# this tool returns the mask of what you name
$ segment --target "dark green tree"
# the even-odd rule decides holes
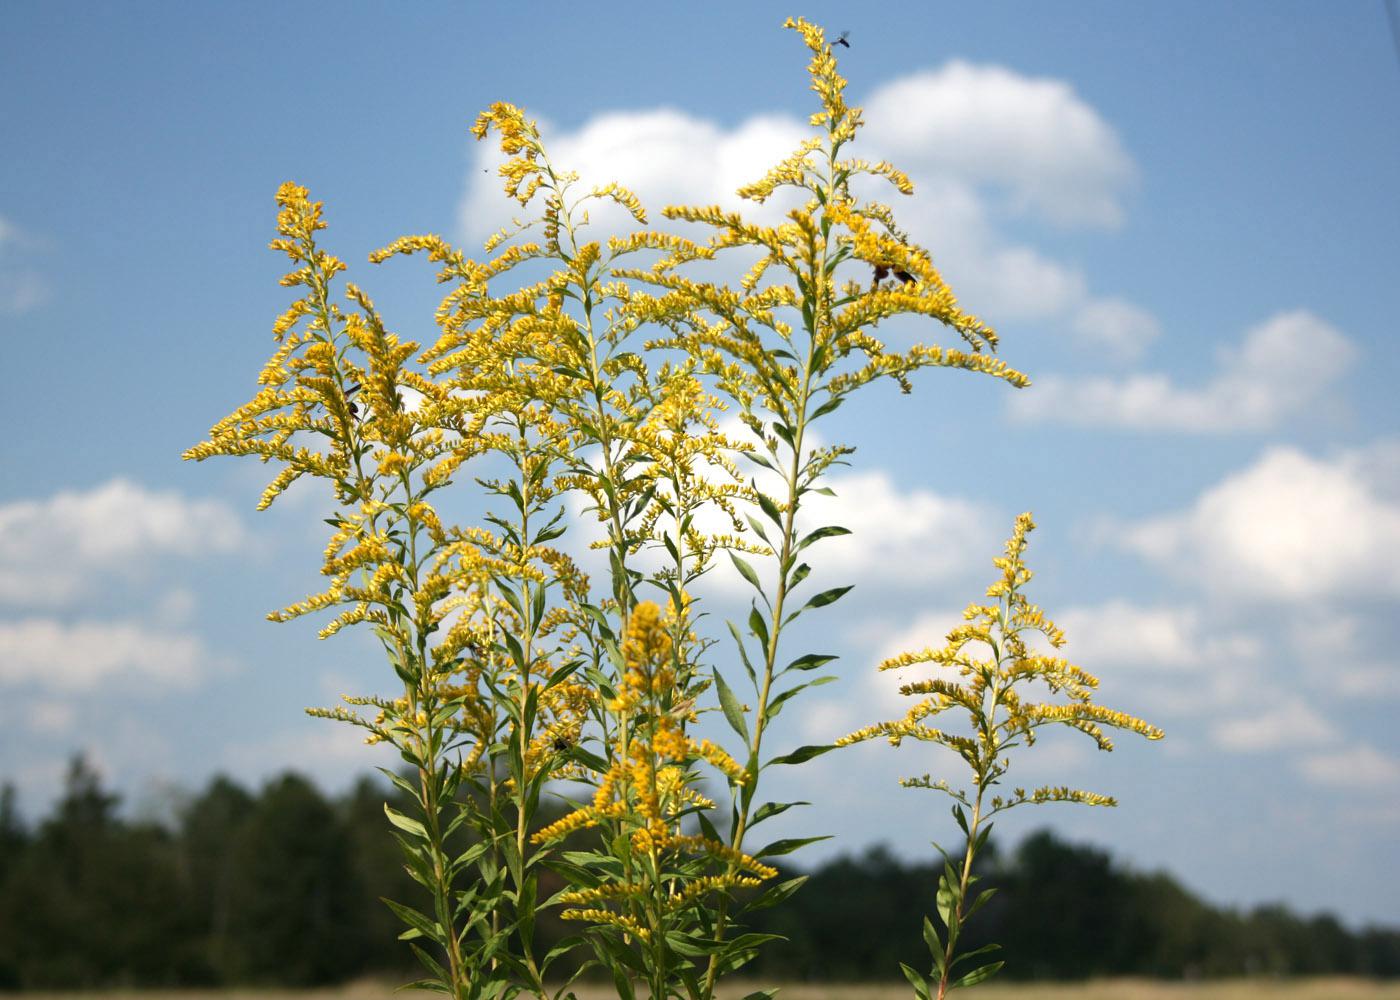
[[[306,779],[289,773],[270,783],[256,802],[231,849],[234,880],[230,888],[228,923],[228,976],[240,982],[302,986],[334,983],[364,971],[366,936],[363,902],[365,895],[352,865],[351,839],[341,816]]]

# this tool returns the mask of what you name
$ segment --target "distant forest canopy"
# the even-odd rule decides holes
[[[173,823],[128,820],[92,769],[77,759],[50,815],[30,828],[21,821],[11,785],[0,792],[0,989],[330,984],[372,974],[415,976],[413,959],[397,936],[402,926],[379,897],[414,902],[422,890],[405,875],[382,808],[392,789],[383,780],[364,778],[342,797],[328,798],[306,779],[289,772],[255,792],[220,777],[185,803]],[[1276,905],[1241,913],[1208,906],[1166,875],[1132,873],[1096,848],[1067,844],[1046,830],[1029,835],[1012,852],[988,851],[982,877],[1000,892],[970,926],[968,934],[1004,945],[1005,975],[1031,980],[1120,975],[1167,977],[1353,974],[1400,977],[1400,929],[1350,931],[1332,916],[1299,917]],[[928,960],[919,930],[937,880],[934,864],[906,864],[877,847],[858,857],[841,857],[811,872],[807,882],[787,904],[756,913],[753,928],[787,936],[764,951],[746,972],[767,981],[899,979],[900,960],[921,968]],[[572,929],[544,917],[540,937],[556,941]]]

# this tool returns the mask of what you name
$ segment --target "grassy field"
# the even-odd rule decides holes
[[[1133,980],[1109,980],[1072,984],[986,984],[964,995],[975,1000],[1400,1000],[1400,980],[1382,983],[1353,979],[1331,978],[1290,980],[1232,980],[1191,984]],[[392,985],[362,983],[341,989],[300,991],[268,990],[195,991],[189,990],[94,993],[53,993],[28,995],[45,1000],[393,1000]],[[912,1000],[912,990],[900,984],[822,986],[802,983],[783,987],[779,1000]],[[577,989],[579,1000],[613,1000],[615,993],[595,986]],[[719,992],[723,1000],[739,1000],[757,985],[736,984]]]

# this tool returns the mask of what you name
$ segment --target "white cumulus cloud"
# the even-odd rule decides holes
[[[1130,355],[1152,320],[1131,304],[1092,296],[1082,272],[1006,235],[999,219],[1027,213],[1063,225],[1113,226],[1124,216],[1123,199],[1135,183],[1136,169],[1111,126],[1064,81],[1026,77],[1008,69],[954,61],[939,69],[902,77],[877,88],[864,103],[866,124],[853,153],[869,160],[889,159],[908,172],[917,189],[914,199],[904,199],[883,183],[857,193],[895,202],[896,215],[915,238],[929,246],[963,301],[994,324],[1011,319],[1060,319],[1073,324],[1077,339],[1098,347],[1106,337]],[[776,114],[758,115],[730,128],[674,109],[657,108],[603,113],[564,133],[541,125],[553,164],[581,175],[575,195],[614,180],[634,190],[654,217],[666,203],[718,204],[770,223],[779,220],[794,197],[780,193],[762,207],[736,198],[736,189],[761,177],[813,132],[800,117]],[[532,211],[504,198],[494,167],[501,161],[493,142],[478,144],[460,205],[460,230],[476,242]],[[633,228],[620,209],[593,202],[588,211],[602,234]]]
[[[1234,596],[1304,602],[1326,597],[1400,596],[1400,504],[1379,497],[1346,454],[1330,460],[1314,458],[1290,446],[1272,447],[1253,464],[1208,489],[1186,510],[1124,526],[1115,536],[1118,544],[1182,577],[1198,582],[1208,590]]]
[[[232,551],[244,542],[246,536],[236,513],[221,501],[190,499],[172,491],[152,491],[120,477],[86,491],[64,491],[42,500],[21,500],[0,506],[0,602],[25,605],[61,604],[72,600],[94,585],[101,574],[132,575],[153,558],[170,555],[189,557],[207,553]]]
[[[871,471],[832,477],[825,483],[836,493],[836,497],[810,496],[803,503],[812,526],[835,523],[851,530],[851,534],[821,541],[820,561],[822,572],[835,580],[909,582],[946,579],[986,562],[995,550],[996,530],[988,511],[974,502],[921,489],[902,490],[884,470]]]
[[[197,636],[152,629],[136,623],[91,621],[69,624],[50,618],[32,618],[13,622],[0,622],[0,684],[35,686],[57,691],[86,692],[112,682],[134,688],[143,684],[188,686],[212,664],[212,659]]]
[[[1300,700],[1294,699],[1281,704],[1228,719],[1217,724],[1212,732],[1215,743],[1225,749],[1243,752],[1260,752],[1284,750],[1290,748],[1331,744],[1337,740],[1339,734],[1335,726],[1312,707]]]
[[[1108,359],[1116,361],[1132,361],[1140,357],[1148,345],[1160,336],[1160,327],[1155,317],[1143,309],[1123,299],[1106,298],[1086,302],[1075,314],[1072,321],[1072,330],[1082,344],[1104,352]]]
[[[1400,787],[1400,762],[1392,755],[1381,752],[1370,746],[1355,746],[1312,754],[1302,759],[1300,769],[1306,780],[1319,785],[1352,789],[1368,790]]]
[[[1136,168],[1111,127],[1062,80],[1026,77],[1006,68],[954,60],[940,69],[913,74],[880,87],[865,104],[870,141],[907,170],[950,174],[977,183],[991,183],[1007,189],[1015,207],[1031,211],[1060,224],[1116,225],[1123,219],[1122,196],[1135,180]]]
[[[1212,663],[1225,665],[1255,659],[1260,653],[1258,641],[1242,634],[1213,635],[1204,627],[1198,609],[1182,606],[1143,607],[1119,599],[1101,605],[1073,607],[1053,617],[1068,638],[1062,654],[1092,673],[1121,667],[1158,669],[1169,671],[1191,671]]]
[[[1221,432],[1268,429],[1314,403],[1345,373],[1358,353],[1352,342],[1333,326],[1303,309],[1278,314],[1247,332],[1240,346],[1221,351],[1217,373],[1201,387],[1178,386],[1170,377],[1157,373],[1138,373],[1119,378],[1099,377],[1077,379],[1051,375],[1038,378],[1033,392],[1015,394],[1008,401],[1009,412],[1017,419],[1061,424],[1186,432]]]

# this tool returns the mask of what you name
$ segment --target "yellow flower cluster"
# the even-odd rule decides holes
[[[696,742],[683,729],[690,709],[673,704],[675,692],[674,641],[667,627],[675,623],[674,613],[665,616],[655,602],[641,602],[632,609],[621,651],[625,670],[616,696],[604,705],[615,718],[619,735],[611,753],[610,767],[598,777],[593,799],[533,835],[534,844],[553,843],[574,832],[607,824],[627,834],[632,851],[653,860],[650,866],[613,885],[569,894],[562,902],[575,906],[591,904],[594,909],[564,912],[565,919],[595,919],[599,905],[654,896],[651,876],[658,864],[685,865],[704,857],[726,865],[726,873],[682,879],[682,889],[668,888],[665,896],[668,912],[691,904],[708,892],[756,885],[758,880],[775,877],[776,870],[716,840],[681,832],[681,816],[696,806],[710,804],[692,788],[691,762],[705,759],[736,783],[747,780],[743,769],[729,754],[707,740]]]
[[[1034,652],[1027,643],[1027,633],[1039,633],[1053,650],[1065,645],[1064,633],[1021,592],[1034,575],[1023,560],[1029,532],[1036,527],[1029,513],[1019,515],[1003,556],[992,560],[1001,575],[985,591],[994,604],[973,603],[963,612],[966,623],[951,630],[943,648],[903,653],[882,662],[878,669],[889,670],[925,663],[955,670],[958,680],[945,676],[915,680],[899,687],[903,695],[920,698],[903,718],[866,727],[837,740],[842,746],[882,736],[897,747],[906,737],[939,744],[957,752],[971,768],[973,785],[980,790],[997,783],[1009,767],[1008,751],[1019,743],[1033,744],[1037,728],[1058,722],[1088,734],[1104,751],[1113,749],[1104,728],[1130,730],[1153,740],[1163,738],[1162,730],[1136,717],[1091,703],[1098,679],[1061,657]],[[1022,804],[1070,801],[1093,805],[1113,805],[1112,798],[1059,786],[1047,786],[1028,793],[1018,788],[1012,796],[992,799],[992,812]],[[930,726],[926,721],[956,707],[964,710],[971,723],[967,736]],[[1069,699],[1058,704],[1025,700],[1019,689],[1034,681]],[[965,794],[926,777],[904,781],[907,786],[933,788],[966,802]],[[975,655],[976,647],[986,647],[990,655]]]

